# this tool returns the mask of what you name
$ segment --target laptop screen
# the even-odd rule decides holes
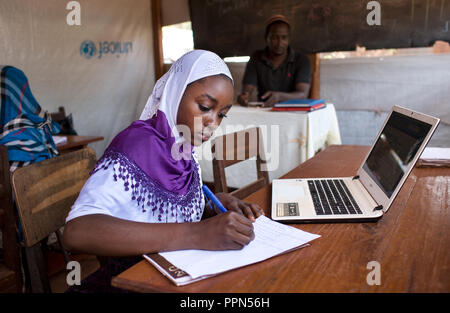
[[[393,111],[363,166],[363,168],[384,192],[390,198],[416,154],[419,148],[425,139],[432,125],[426,123],[400,113]]]

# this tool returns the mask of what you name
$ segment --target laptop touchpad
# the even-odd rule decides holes
[[[275,192],[277,192],[278,199],[283,200],[303,198],[305,196],[304,185],[298,182],[293,182],[290,184],[283,184],[282,188],[276,188],[279,189]]]

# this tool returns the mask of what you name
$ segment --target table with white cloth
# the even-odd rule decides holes
[[[202,180],[206,182],[214,182],[212,164],[211,143],[214,137],[257,126],[261,129],[270,181],[280,177],[311,157],[317,152],[329,145],[341,144],[341,139],[336,112],[333,104],[327,103],[325,108],[310,112],[289,111],[277,112],[267,108],[243,107],[239,105],[233,105],[211,139],[200,146],[194,149],[200,163]],[[227,184],[230,187],[240,188],[256,180],[257,176],[255,157],[230,166],[225,169]]]

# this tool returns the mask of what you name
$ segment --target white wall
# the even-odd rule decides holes
[[[133,0],[132,3],[122,0],[79,0],[81,7],[81,25],[69,26],[65,20],[69,12],[66,8],[67,0],[1,0],[0,5],[0,64],[16,66],[26,74],[33,94],[43,109],[51,112],[56,111],[59,106],[64,106],[67,114],[72,113],[75,127],[79,135],[99,135],[105,137],[105,141],[89,144],[96,150],[98,158],[115,135],[139,116],[154,85],[154,68],[151,11],[149,0]],[[96,54],[89,58],[80,52],[81,44],[88,39],[96,45]],[[108,42],[108,49],[116,52],[99,55],[99,43]],[[117,46],[121,45],[122,53],[117,53]]]

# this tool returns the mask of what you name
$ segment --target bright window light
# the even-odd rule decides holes
[[[163,54],[164,59],[164,63],[169,64],[174,62],[184,54],[194,49],[193,36],[191,21],[187,22],[181,23],[162,27]]]
[[[227,62],[237,62],[235,63],[242,62],[248,62],[250,58],[249,56],[239,56],[237,57],[228,57],[224,58],[224,61]]]

